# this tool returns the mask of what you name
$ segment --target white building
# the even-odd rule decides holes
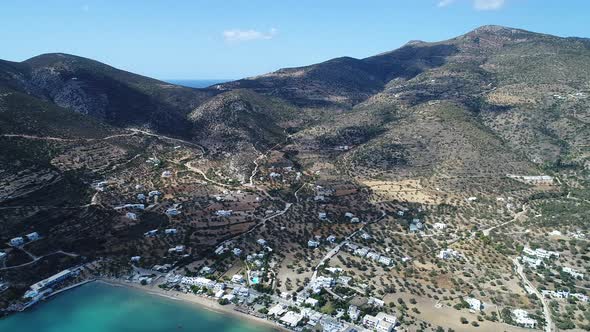
[[[233,211],[234,210],[218,210],[214,213],[218,216],[223,217],[228,217],[232,215]]]
[[[336,236],[332,235],[331,235],[327,237],[326,240],[331,243],[334,243],[336,240]]]
[[[238,296],[243,297],[248,297],[250,293],[249,292],[249,288],[245,287],[237,287],[239,288],[234,288],[232,291],[232,293]]]
[[[178,245],[173,248],[171,248],[167,251],[170,253],[180,253],[184,252],[185,248],[185,246],[183,245]]]
[[[242,275],[238,274],[232,276],[231,281],[233,283],[237,283],[239,284],[244,282],[244,277]]]
[[[316,278],[316,280],[309,285],[312,291],[312,293],[316,294],[320,293],[323,288],[331,288],[334,284],[334,278],[330,277],[322,276],[320,276]]]
[[[370,297],[368,300],[367,304],[376,307],[383,307],[385,304],[383,300],[375,298],[376,297]]]
[[[461,254],[457,251],[450,248],[448,248],[446,249],[440,250],[439,255],[438,253],[438,258],[442,259],[459,258],[461,257]]]
[[[469,304],[471,310],[480,311],[482,308],[482,303],[480,300],[473,298],[467,298],[463,299]]]
[[[130,219],[131,220],[137,220],[137,216],[136,214],[131,212],[127,212],[126,214],[126,218]]]
[[[360,311],[357,306],[351,305],[348,308],[347,313],[350,319],[354,322],[358,319],[361,312]]]
[[[590,302],[590,297],[584,294],[578,293],[575,293],[571,294],[571,296],[577,298],[579,300],[587,303]]]
[[[130,262],[139,262],[141,258],[140,256],[132,256],[130,260],[132,261]]]
[[[166,215],[171,216],[176,216],[180,214],[181,212],[176,208],[168,208],[165,212]]]
[[[396,322],[396,316],[390,315],[381,312],[376,315],[378,316],[365,315],[363,318],[363,325],[368,328],[380,332],[389,332],[393,330],[395,326]]]
[[[378,253],[374,252],[369,252],[368,254],[367,252],[366,258],[368,258],[372,260],[378,261],[380,259],[380,255]]]
[[[172,172],[167,170],[165,171],[161,174],[161,177],[168,178],[166,177],[170,177],[172,176]]]
[[[40,290],[41,291],[74,275],[74,272],[66,269],[50,277],[40,281],[30,286],[30,290],[25,293],[24,298],[31,298],[37,296]]]
[[[534,319],[529,317],[529,315],[527,311],[520,309],[516,309],[512,311],[512,315],[514,320],[518,325],[523,326],[527,328],[535,328],[538,322]]]
[[[148,194],[148,195],[150,198],[155,196],[159,196],[162,194],[159,191],[155,190],[154,191],[150,191]]]
[[[5,252],[1,251],[0,252],[0,260],[6,257],[7,255]]]
[[[224,253],[224,252],[228,250],[227,249],[225,246],[221,245],[217,247],[214,252],[216,255],[220,255]]]
[[[373,237],[369,234],[365,232],[364,231],[361,235],[361,238],[365,240],[368,240],[372,238]]]
[[[318,213],[318,218],[321,220],[326,220],[327,218],[327,213],[325,212],[322,212]]]
[[[235,249],[234,247],[232,251],[235,256],[240,256],[242,254],[242,250],[241,249],[236,247]]]
[[[296,313],[292,311],[288,311],[280,320],[281,322],[290,327],[296,327],[303,318],[303,315]]]
[[[279,317],[280,316],[284,314],[286,310],[285,311],[285,306],[282,304],[279,303],[277,304],[271,308],[269,310],[267,314],[269,316]]]
[[[391,258],[384,256],[380,256],[379,260],[377,261],[381,264],[388,266],[392,265],[393,261]]]
[[[575,278],[579,278],[582,279],[584,278],[584,274],[579,272],[576,270],[570,267],[563,267],[562,271],[570,275]]]
[[[173,228],[168,228],[170,229],[165,229],[165,234],[168,235],[173,235],[177,234],[177,229]]]
[[[23,237],[16,237],[10,240],[10,245],[15,247],[24,244],[24,240]]]
[[[319,301],[313,298],[310,297],[308,298],[304,301],[304,303],[309,305],[313,307],[315,307],[318,303]]]
[[[549,259],[555,257],[555,258],[559,258],[560,254],[557,252],[553,251],[549,251],[539,248],[533,250],[529,247],[525,247],[522,252],[529,256],[537,257],[543,259]]]
[[[153,237],[157,235],[158,230],[156,229],[152,230],[151,230],[145,233],[144,232],[144,236],[149,237]]]
[[[200,287],[204,287],[210,289],[214,289],[217,283],[214,281],[210,279],[201,277],[186,277],[186,276],[181,279],[181,283],[187,285]]]
[[[308,247],[312,248],[316,248],[321,244],[318,241],[314,240],[309,240],[307,244],[308,246]]]
[[[30,241],[34,241],[39,239],[40,237],[38,233],[36,232],[31,232],[33,233],[28,233],[30,234],[25,235],[28,240]]]
[[[262,246],[265,246],[267,242],[267,241],[261,238],[257,240],[257,243]]]
[[[447,225],[444,223],[436,222],[438,223],[434,223],[433,226],[434,229],[442,230],[446,229]]]
[[[333,267],[329,267],[327,268],[326,269],[326,270],[333,274],[342,272],[342,268]]]
[[[348,276],[339,276],[337,280],[337,283],[343,285],[347,285],[351,282],[352,278]]]
[[[355,250],[354,250],[353,254],[357,256],[363,257],[367,256],[368,252],[369,252],[369,248],[359,248]]]
[[[542,262],[543,261],[539,258],[532,258],[528,256],[522,256],[520,258],[523,263],[530,267],[536,268],[540,266]]]

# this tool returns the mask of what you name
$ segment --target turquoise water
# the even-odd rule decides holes
[[[270,329],[233,317],[210,311],[183,302],[145,293],[140,291],[121,287],[116,287],[98,283],[91,283],[63,293],[22,313],[18,313],[0,321],[0,331],[25,332],[150,332],[177,331],[217,331],[238,332],[271,331]]]

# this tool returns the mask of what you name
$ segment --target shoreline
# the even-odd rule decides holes
[[[181,301],[191,305],[194,305],[201,309],[211,311],[219,314],[232,316],[243,321],[260,326],[265,326],[275,331],[292,331],[272,321],[257,317],[235,310],[233,304],[223,306],[212,300],[201,297],[197,295],[183,293],[175,291],[168,291],[155,287],[138,285],[121,281],[98,278],[89,282],[96,282],[108,285],[114,287],[123,287],[144,292],[151,295],[160,296],[172,300]]]

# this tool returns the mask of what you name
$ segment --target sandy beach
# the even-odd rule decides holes
[[[273,322],[234,310],[235,305],[231,304],[223,306],[217,303],[216,301],[192,294],[186,294],[181,292],[164,290],[156,286],[143,286],[138,284],[115,280],[107,279],[97,279],[96,282],[100,282],[115,287],[125,287],[142,291],[150,294],[164,297],[169,299],[181,301],[197,306],[202,309],[213,311],[218,313],[231,315],[237,318],[248,321],[252,323],[270,328],[276,331],[290,331],[290,330]]]

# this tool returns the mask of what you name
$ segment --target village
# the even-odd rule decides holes
[[[426,181],[400,183],[360,181],[343,177],[337,167],[316,161],[305,167],[293,162],[277,147],[257,156],[250,175],[236,178],[235,174],[204,158],[200,148],[176,142],[170,144],[157,143],[148,150],[150,157],[135,159],[133,167],[122,167],[89,184],[94,192],[90,204],[107,208],[113,215],[113,234],[128,241],[109,240],[108,247],[113,256],[84,261],[78,259],[77,254],[56,250],[57,254],[72,258],[76,263],[32,284],[12,310],[23,310],[57,292],[94,280],[125,284],[149,290],[196,297],[290,330],[363,331],[465,330],[469,329],[522,331],[529,329],[547,330],[556,311],[573,302],[580,308],[588,307],[586,264],[580,265],[577,255],[586,249],[584,230],[547,230],[545,235],[530,231],[528,224],[535,219],[523,198],[538,190],[554,191],[555,179],[547,176],[508,175],[503,179],[513,187],[503,194],[485,195],[476,191],[455,192],[444,195]],[[27,249],[42,244],[49,234],[32,232],[12,238],[0,252],[0,268],[15,271],[32,263],[6,264],[8,254],[21,251],[35,259],[41,256]],[[579,248],[555,251],[557,244],[540,248],[539,236],[550,238],[576,237]],[[534,273],[541,270],[564,280],[564,284],[542,285]],[[513,233],[519,237],[509,245],[505,236]],[[341,153],[354,148],[347,145],[330,153]],[[11,283],[0,279],[0,290],[9,288]]]

